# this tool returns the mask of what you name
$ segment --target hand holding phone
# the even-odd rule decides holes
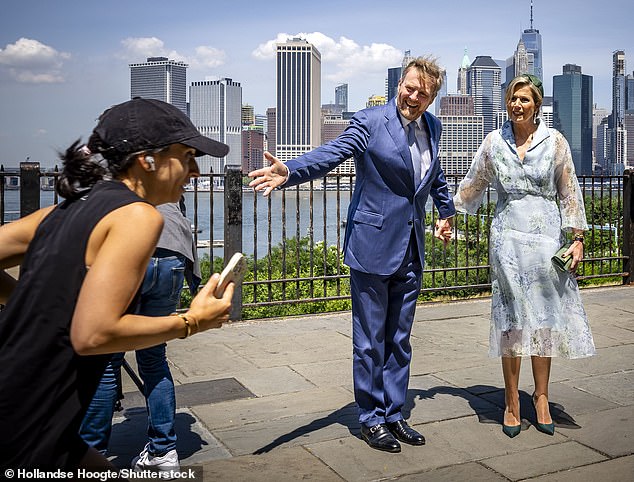
[[[226,287],[230,282],[234,282],[237,285],[241,283],[247,271],[247,265],[246,258],[243,254],[238,252],[233,255],[220,275],[220,278],[214,294],[218,298],[222,297]]]

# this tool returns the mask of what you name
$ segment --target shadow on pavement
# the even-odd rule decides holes
[[[125,420],[114,423],[109,447],[117,449],[108,451],[108,457],[113,464],[120,468],[129,468],[132,460],[142,451],[148,440],[147,435],[147,413],[145,407],[137,407],[126,409],[123,413]],[[196,420],[190,413],[177,411],[175,421],[175,430],[177,437],[177,450],[180,461],[201,450],[204,445],[209,445],[192,428]]]
[[[464,388],[446,386],[439,386],[428,389],[409,389],[406,401],[402,411],[403,417],[408,420],[418,400],[432,399],[439,394],[461,397],[465,399],[478,417],[480,423],[502,424],[503,420],[504,396],[504,390],[498,387],[485,385],[477,385]],[[315,420],[275,439],[268,444],[254,451],[255,455],[266,453],[279,446],[318,430],[334,424],[346,425],[350,433],[360,438],[360,428],[358,420],[356,403],[351,402],[326,416]],[[581,428],[565,410],[562,405],[549,402],[552,419],[557,427],[574,428]],[[531,400],[531,395],[520,390],[520,400],[522,424],[522,429],[526,430],[530,425],[536,422],[535,413]]]

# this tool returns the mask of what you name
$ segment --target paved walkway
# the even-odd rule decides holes
[[[405,417],[426,436],[427,444],[421,448],[404,445],[401,454],[387,454],[370,449],[360,438],[351,380],[351,330],[349,313],[235,323],[185,340],[170,342],[168,351],[177,387],[179,454],[183,466],[202,466],[205,481],[367,481],[384,480],[483,481],[530,480],[551,481],[633,481],[634,475],[634,287],[613,287],[582,290],[599,355],[585,360],[554,360],[550,388],[551,412],[557,424],[555,436],[543,435],[530,424],[536,420],[529,398],[534,388],[528,359],[523,365],[520,383],[524,431],[512,440],[502,433],[503,384],[499,359],[487,358],[490,299],[419,306],[412,334],[413,357]],[[143,446],[145,417],[142,399],[126,376],[124,408],[115,420],[111,450],[112,461],[123,468]]]

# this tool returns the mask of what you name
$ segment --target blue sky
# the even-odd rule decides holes
[[[529,27],[530,0],[494,0],[479,2],[393,2],[369,0],[283,0],[264,2],[222,2],[210,0],[108,0],[3,0],[0,21],[0,163],[10,168],[29,157],[47,166],[54,164],[57,152],[78,137],[87,138],[98,116],[108,106],[129,99],[129,63],[160,55],[189,63],[188,82],[228,77],[243,84],[243,102],[255,106],[256,114],[275,104],[275,63],[273,55],[275,39],[301,34],[318,46],[322,55],[322,104],[334,101],[334,85],[348,82],[350,110],[361,109],[370,95],[383,94],[387,67],[398,66],[405,49],[416,55],[435,54],[448,73],[448,92],[455,92],[456,75],[465,47],[471,61],[478,55],[489,55],[498,60],[512,56],[523,29]],[[583,73],[594,76],[594,100],[600,107],[611,108],[611,63],[613,50],[625,49],[630,75],[634,69],[634,35],[631,28],[634,9],[630,0],[591,1],[587,0],[534,0],[534,26],[542,33],[546,95],[551,95],[552,76],[560,74],[565,62],[581,65]]]

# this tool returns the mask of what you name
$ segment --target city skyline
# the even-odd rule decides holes
[[[394,10],[391,23],[385,23],[385,2],[367,1],[304,3],[282,1],[249,5],[238,13],[226,5],[213,5],[200,1],[183,1],[176,6],[162,1],[111,2],[107,4],[67,1],[61,7],[41,0],[7,0],[0,24],[0,98],[3,114],[0,118],[0,163],[13,167],[28,156],[46,165],[54,164],[57,152],[79,137],[87,138],[100,111],[130,97],[128,63],[144,62],[147,57],[160,56],[188,63],[187,83],[229,77],[243,86],[243,102],[253,105],[258,115],[275,106],[275,43],[299,35],[315,45],[322,54],[322,104],[334,102],[335,86],[347,83],[349,110],[361,110],[370,95],[384,95],[388,68],[398,67],[406,49],[414,55],[434,54],[447,72],[447,92],[455,94],[457,74],[466,47],[470,59],[483,54],[500,61],[512,56],[524,29],[530,28],[530,0],[512,2],[493,1],[471,6],[436,5],[413,12]],[[629,1],[616,0],[602,9],[592,9],[594,3],[568,0],[548,3],[541,0],[534,0],[533,28],[539,30],[543,40],[544,85],[547,95],[552,95],[552,80],[567,63],[578,65],[594,79],[594,102],[600,107],[611,108],[612,51],[624,50],[629,60],[626,73],[634,71],[634,37],[628,33]],[[420,28],[411,19],[420,15]]]

